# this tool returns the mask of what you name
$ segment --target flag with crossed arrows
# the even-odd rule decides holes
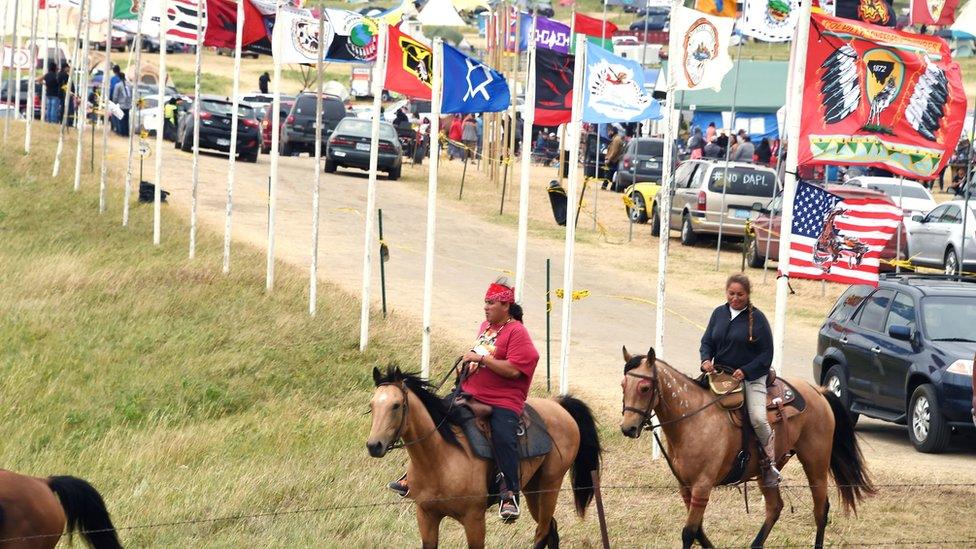
[[[467,56],[449,45],[443,44],[443,93],[441,112],[447,114],[464,113],[498,112],[506,110],[511,105],[511,97],[508,84],[502,74],[486,65],[480,61]]]

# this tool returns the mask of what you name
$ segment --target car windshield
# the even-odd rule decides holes
[[[663,140],[637,140],[637,154],[640,156],[648,156],[659,157],[663,156]]]
[[[729,167],[728,172],[728,179],[729,183],[726,192],[730,194],[763,197],[771,197],[776,183],[776,173],[770,170],[760,170],[744,167]],[[722,193],[723,189],[723,182],[726,168],[716,165],[712,172],[708,186],[710,191]]]
[[[219,101],[203,100],[202,103],[203,110],[215,114],[223,116],[229,116],[232,114],[233,104],[228,102]],[[239,105],[238,117],[250,119],[255,118],[254,110],[251,106]]]
[[[339,119],[343,118],[346,114],[345,107],[342,102],[332,97],[327,98],[323,98],[322,108],[323,118],[330,120]],[[314,94],[302,95],[297,99],[294,108],[294,114],[301,114],[314,117],[316,106],[316,99]]]
[[[372,124],[371,120],[358,119],[354,118],[347,118],[342,120],[335,130],[335,134],[350,135],[357,137],[370,137]],[[397,139],[396,133],[392,126],[388,124],[380,124],[380,138],[392,141]]]
[[[909,185],[901,186],[897,184],[882,183],[870,183],[866,188],[879,191],[893,198],[901,197],[912,199],[930,199],[930,197],[923,188]]]
[[[976,341],[976,300],[957,296],[950,297],[926,297],[921,300],[923,326],[927,337],[936,341]]]

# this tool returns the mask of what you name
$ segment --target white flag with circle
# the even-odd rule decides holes
[[[279,9],[273,29],[272,44],[273,54],[277,61],[284,64],[297,63],[316,63],[319,46],[319,20],[307,9],[300,9],[282,5]],[[328,52],[334,36],[334,32],[329,21],[325,21],[324,26],[325,31],[324,42],[322,49],[324,59]]]
[[[672,10],[671,16],[668,75],[677,90],[689,90],[712,89],[719,92],[724,75],[732,68],[733,64],[729,54],[729,44],[735,19],[708,15],[699,11],[679,6]]]
[[[800,8],[800,0],[745,0],[740,25],[740,31],[744,34],[766,42],[784,42],[792,40]]]

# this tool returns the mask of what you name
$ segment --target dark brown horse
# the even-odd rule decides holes
[[[102,497],[94,487],[84,480],[68,476],[54,476],[46,478],[31,477],[0,469],[0,549],[50,549],[55,547],[65,531],[70,535],[77,531],[90,547],[97,549],[117,549],[121,546]]]
[[[703,516],[712,489],[726,478],[742,445],[741,430],[730,421],[729,413],[717,405],[713,394],[654,355],[654,350],[650,349],[647,356],[631,356],[624,347],[623,414],[621,429],[624,435],[635,439],[649,425],[652,412],[658,419],[667,442],[667,453],[688,512],[682,535],[683,547],[690,547],[696,540],[704,547],[712,547],[702,528]],[[845,510],[856,511],[857,502],[876,491],[869,478],[847,411],[834,395],[804,382],[790,381],[806,403],[806,411],[789,419],[789,430],[784,430],[782,421],[773,424],[777,454],[782,467],[790,450],[795,451],[809,482],[814,504],[813,511],[817,528],[815,547],[822,547],[829,509],[828,480],[831,474],[836,482]],[[753,547],[762,547],[784,507],[779,489],[760,486],[765,502],[765,521],[752,543]],[[753,450],[742,478],[751,479],[759,474],[759,453]]]
[[[463,524],[469,547],[484,547],[486,527],[487,480],[493,464],[475,456],[462,432],[451,420],[451,410],[424,379],[391,368],[384,374],[374,368],[375,391],[370,403],[372,426],[366,445],[371,457],[383,457],[400,439],[410,458],[407,470],[411,498],[416,502],[416,511],[423,547],[432,548],[438,545],[440,522],[447,516]],[[528,398],[528,402],[545,421],[553,448],[547,455],[521,461],[520,473],[524,498],[537,527],[534,538],[535,548],[558,547],[559,539],[556,521],[553,516],[564,477],[570,471],[577,514],[582,517],[593,496],[591,472],[600,466],[601,449],[594,420],[587,405],[574,397],[564,396],[557,399]]]

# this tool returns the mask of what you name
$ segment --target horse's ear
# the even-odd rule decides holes
[[[655,364],[654,363],[656,359],[654,348],[652,346],[648,351],[646,357],[646,359],[649,365]]]
[[[395,381],[400,381],[403,379],[403,375],[399,367],[400,366],[395,366],[393,371],[394,375],[394,377],[393,375]]]
[[[372,374],[373,375],[374,385],[378,386],[380,383],[381,378],[382,380],[382,375],[380,371],[377,367],[374,366]]]
[[[624,345],[622,348],[623,358],[626,364],[628,362],[632,359],[632,356],[628,351]]]

